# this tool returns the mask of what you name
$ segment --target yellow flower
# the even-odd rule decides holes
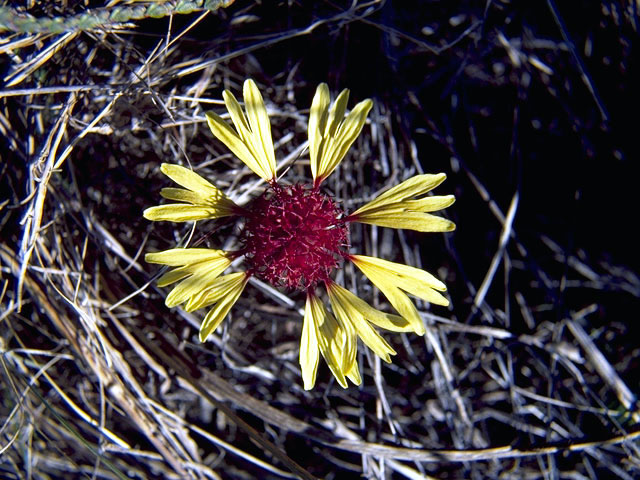
[[[426,333],[424,323],[408,294],[445,307],[449,302],[440,292],[446,291],[445,285],[431,274],[416,268],[368,256],[351,254],[348,239],[348,225],[353,222],[421,231],[451,231],[456,227],[451,221],[430,214],[453,204],[454,196],[424,196],[445,179],[445,175],[417,175],[390,189],[349,215],[345,214],[332,198],[320,191],[320,185],[337,167],[363,128],[372,105],[371,99],[360,102],[346,115],[349,91],[344,89],[332,105],[326,84],[318,87],[312,103],[308,128],[310,161],[313,183],[308,185],[281,185],[276,180],[276,165],[268,115],[261,95],[253,81],[248,79],[244,85],[245,114],[233,95],[226,90],[223,96],[235,130],[213,112],[206,113],[210,129],[242,162],[269,184],[263,194],[241,209],[214,186],[197,174],[177,165],[162,164],[161,170],[184,189],[164,188],[160,195],[183,203],[150,207],[143,214],[150,220],[188,221],[233,216],[244,216],[239,249],[231,252],[198,248],[179,248],[145,255],[148,262],[164,264],[174,268],[159,278],[159,287],[176,283],[164,302],[171,307],[183,304],[187,312],[211,306],[201,326],[199,338],[203,342],[217,328],[241,294],[252,275],[279,287],[307,292],[300,347],[300,360],[304,389],[311,389],[314,384],[321,355],[339,384],[346,388],[348,379],[358,385],[362,382],[356,357],[358,339],[387,363],[396,352],[378,332],[377,328],[398,332]],[[399,315],[386,313],[372,307],[332,279],[330,274],[344,261],[351,261],[383,293]],[[243,257],[246,270],[222,275],[235,258]],[[332,310],[327,309],[315,290],[322,283],[325,287]]]

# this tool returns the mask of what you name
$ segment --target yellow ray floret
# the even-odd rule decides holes
[[[157,263],[177,267],[167,272],[158,279],[158,286],[163,287],[180,281],[166,297],[165,304],[169,307],[174,307],[188,300],[214,285],[217,278],[230,264],[232,260],[226,251],[201,248],[177,248],[159,252],[145,254],[145,260],[150,263]]]
[[[185,203],[168,204],[152,207],[145,210],[143,214],[145,218],[154,221],[171,221],[178,222],[217,218],[233,215],[234,211],[237,207],[225,194],[195,172],[181,166],[164,163],[161,167],[161,171],[175,182],[185,188],[162,188],[161,195],[165,198]]]
[[[301,338],[299,360],[302,373],[304,389],[311,390],[315,385],[317,370],[319,362],[318,324],[320,321],[317,314],[313,308],[310,296],[308,296],[305,308],[305,313]]]
[[[300,363],[302,371],[304,387],[307,391],[314,387],[319,357],[319,351],[322,355],[337,381],[343,388],[347,388],[346,378],[350,379],[353,383],[358,385],[362,382],[356,361],[345,363],[345,358],[350,355],[346,350],[355,350],[355,345],[348,345],[348,338],[343,325],[325,308],[323,304],[312,292],[308,292],[306,304],[300,351]],[[351,338],[351,343],[355,339]]]
[[[456,201],[453,195],[417,198],[433,189],[445,180],[446,175],[442,173],[435,175],[429,174],[417,175],[388,190],[350,215],[351,220],[369,224],[400,229],[410,229],[423,232],[438,232],[451,231],[455,229],[455,224],[448,220],[428,213],[446,208]]]
[[[329,283],[327,289],[332,309],[336,316],[345,326],[345,331],[347,335],[352,337],[351,343],[356,344],[356,338],[360,337],[365,344],[377,355],[387,363],[391,362],[390,355],[397,354],[394,350],[372,327],[369,322],[375,323],[373,319],[381,323],[389,322],[402,325],[401,331],[407,331],[408,322],[400,318],[394,321],[389,318],[396,316],[387,315],[371,307],[349,291],[335,283]],[[353,352],[344,350],[349,356],[344,359],[347,364],[355,363],[355,347]]]
[[[243,291],[248,281],[249,277],[246,272],[236,272],[217,278],[207,289],[202,291],[190,299],[187,303],[185,309],[187,311],[192,311],[203,307],[214,306],[206,315],[202,323],[199,334],[200,341],[203,342],[212,334],[226,316],[229,311],[236,302]]]
[[[344,118],[350,90],[343,90],[330,108],[330,98],[328,86],[323,83],[318,86],[312,102],[308,127],[308,132],[311,170],[316,186],[331,174],[345,156],[348,150],[360,133],[366,121],[367,116],[373,105],[372,101],[368,99],[358,103],[348,115]]]
[[[235,131],[218,115],[213,112],[206,112],[206,116],[209,127],[214,136],[222,142],[244,163],[255,173],[268,182],[275,180],[276,172],[276,165],[269,118],[263,99],[254,81],[249,79],[244,82],[243,93],[246,113],[246,117],[240,105],[230,91],[226,90],[223,93],[225,104],[235,127]]]
[[[410,322],[415,333],[421,335],[425,333],[425,327],[414,304],[404,292],[407,292],[429,302],[448,307],[449,301],[437,291],[446,291],[446,285],[424,270],[364,255],[351,255],[350,259],[365,275],[372,283],[378,287],[401,316]]]

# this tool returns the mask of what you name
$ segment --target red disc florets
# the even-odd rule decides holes
[[[243,250],[251,273],[275,286],[301,290],[312,288],[319,282],[328,280],[331,272],[337,265],[340,259],[348,253],[347,227],[342,219],[344,213],[328,196],[303,185],[283,186],[273,184],[246,209],[246,223],[241,235],[244,246]]]

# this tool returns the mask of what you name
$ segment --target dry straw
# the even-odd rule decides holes
[[[570,248],[548,233],[531,232],[546,185],[497,187],[492,167],[501,156],[476,157],[476,149],[495,144],[522,155],[520,135],[535,126],[521,123],[531,90],[562,110],[578,95],[580,111],[599,98],[588,67],[619,64],[604,61],[596,33],[633,35],[638,16],[627,1],[596,5],[597,26],[582,43],[571,44],[559,10],[538,24],[529,2],[490,2],[477,10],[445,1],[409,12],[404,2],[237,2],[212,13],[204,2],[89,2],[99,11],[128,13],[126,19],[88,25],[86,2],[21,2],[22,11],[2,6],[0,129],[0,478],[363,478],[624,478],[638,478],[637,349],[629,331],[640,293],[640,278],[630,269]],[[299,358],[306,298],[253,276],[225,320],[202,345],[197,337],[206,312],[165,307],[166,288],[156,286],[163,273],[143,260],[145,253],[184,247],[231,251],[241,244],[242,225],[230,216],[193,224],[146,221],[141,215],[170,184],[158,168],[161,163],[182,164],[242,208],[263,191],[266,182],[210,134],[206,111],[215,111],[229,124],[222,91],[239,92],[246,77],[254,78],[266,101],[278,176],[293,184],[308,181],[312,165],[324,191],[362,221],[350,224],[350,243],[360,256],[332,272],[334,305],[353,304],[349,291],[375,310],[392,313],[394,293],[384,292],[385,265],[373,257],[422,269],[423,265],[448,286],[450,306],[430,308],[420,299],[414,310],[426,334],[381,333],[396,354],[391,365],[360,347],[349,374],[356,364],[363,383],[344,390],[324,366],[318,367],[314,390],[305,390]],[[388,228],[385,214],[404,211],[389,192],[409,178],[426,179],[424,169],[448,172],[447,192],[455,192],[459,202],[445,212],[461,225],[456,234],[438,235]],[[352,107],[372,97],[367,122],[340,164],[320,153],[310,112],[316,86],[326,80],[333,88],[352,87]],[[525,96],[514,113],[472,97],[474,87],[484,95]],[[168,8],[161,18],[138,20],[131,12],[156,5]],[[352,52],[377,67],[356,81]],[[536,120],[562,126],[562,114],[549,110]],[[268,180],[271,174],[269,157],[255,168]],[[398,76],[406,62],[425,75]],[[574,62],[591,44],[594,57],[587,62]],[[308,309],[329,309],[312,296]],[[207,215],[226,211],[219,202],[207,210]],[[593,116],[575,124],[582,135]],[[195,13],[173,15],[189,3]],[[243,269],[239,259],[228,271]]]

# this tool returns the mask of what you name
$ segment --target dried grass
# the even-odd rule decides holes
[[[554,177],[532,165],[546,150],[538,142],[552,142],[559,152],[609,158],[602,144],[612,141],[614,157],[633,152],[632,138],[616,128],[616,97],[600,86],[608,74],[593,70],[604,57],[621,63],[617,84],[631,88],[629,43],[638,42],[636,4],[619,1],[592,12],[598,22],[569,25],[552,0],[538,10],[496,1],[483,9],[464,2],[396,5],[383,2],[252,3],[239,0],[227,9],[49,33],[5,32],[0,44],[4,74],[0,100],[1,157],[0,318],[0,477],[14,478],[629,478],[639,475],[637,388],[638,344],[631,334],[640,295],[640,280],[630,265],[632,250],[604,233],[585,238],[583,220],[562,217],[578,204],[569,198],[576,192],[590,196],[600,184],[589,169],[577,188],[570,180],[580,162],[558,166]],[[385,335],[399,353],[388,367],[361,348],[362,386],[341,390],[322,366],[315,391],[303,391],[297,359],[303,299],[253,281],[211,343],[198,344],[197,332],[202,313],[190,314],[163,306],[164,291],[153,284],[159,270],[143,262],[143,253],[185,244],[230,248],[235,226],[211,221],[197,225],[152,224],[141,217],[142,209],[158,203],[160,188],[168,183],[157,170],[161,161],[188,164],[242,203],[262,185],[207,132],[204,110],[222,111],[221,90],[239,91],[245,77],[254,77],[268,100],[280,168],[288,182],[302,180],[308,172],[304,155],[307,109],[316,83],[329,80],[333,89],[350,87],[356,100],[371,96],[375,102],[368,126],[326,187],[351,210],[379,191],[423,170],[450,172],[442,191],[457,193],[458,203],[448,210],[460,227],[453,236],[426,235],[364,227],[351,231],[356,250],[436,271],[450,285],[451,309],[421,307],[429,331],[426,336]],[[379,308],[388,308],[384,298],[349,268],[340,281]],[[69,16],[82,14],[84,3],[68,1],[33,14]],[[600,39],[619,49],[588,54],[586,42]],[[598,128],[604,124],[608,137],[599,141]]]

